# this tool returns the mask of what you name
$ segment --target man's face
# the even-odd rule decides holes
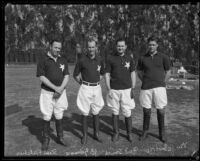
[[[60,54],[61,48],[62,47],[61,42],[58,42],[54,41],[52,45],[50,47],[51,52],[52,56],[56,57]]]
[[[91,56],[95,55],[96,50],[97,50],[96,46],[96,42],[94,41],[90,41],[92,42],[88,42],[88,51]]]
[[[152,53],[156,52],[157,51],[158,45],[156,41],[149,41],[148,46],[149,52]]]
[[[124,53],[126,51],[127,45],[126,47],[125,41],[118,41],[117,44],[117,51],[120,55]]]

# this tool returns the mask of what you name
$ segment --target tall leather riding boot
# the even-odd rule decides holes
[[[82,122],[83,130],[82,128],[83,136],[81,142],[82,144],[86,144],[87,142],[87,133],[88,127],[87,120],[88,116],[86,116],[82,115]]]
[[[99,115],[97,114],[98,115],[93,115],[93,121],[94,135],[94,139],[100,142],[102,142],[102,141],[99,137]]]
[[[132,132],[132,120],[131,116],[129,117],[125,117],[125,121],[127,133],[127,137],[128,141],[132,143],[133,139],[131,134]]]
[[[114,134],[112,140],[114,142],[118,141],[119,139],[119,127],[118,123],[119,119],[119,115],[114,115],[113,113],[112,117],[113,121],[113,130]]]
[[[44,151],[48,150],[48,148],[50,140],[49,133],[50,125],[50,121],[47,121],[43,120],[43,124],[42,139],[42,146],[41,150]]]
[[[167,142],[167,137],[166,139],[165,130],[164,119],[165,113],[164,109],[157,109],[157,116],[158,122],[159,134],[159,138],[163,143]]]
[[[143,108],[143,130],[142,134],[140,138],[141,141],[145,140],[147,137],[148,132],[149,128],[150,120],[151,113],[151,109]]]
[[[56,128],[58,141],[61,145],[66,146],[67,146],[67,144],[64,139],[63,130],[63,128],[62,119],[58,119],[60,120],[56,119],[55,121],[56,125]]]

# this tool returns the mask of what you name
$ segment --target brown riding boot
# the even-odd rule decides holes
[[[133,141],[132,134],[131,136],[132,130],[132,120],[131,116],[129,117],[125,117],[125,121],[127,133],[127,137],[128,141],[132,143]]]
[[[50,125],[50,121],[43,120],[43,125],[42,138],[43,138],[42,142],[42,146],[41,150],[44,151],[48,150],[48,148],[50,140],[49,133]]]
[[[119,119],[119,115],[114,115],[113,113],[112,117],[113,121],[113,130],[114,134],[112,140],[114,142],[118,141],[119,139],[119,127],[118,123]]]
[[[93,115],[93,121],[94,135],[94,139],[97,140],[97,141],[102,143],[102,141],[99,136],[99,115],[97,114],[98,115]]]
[[[83,125],[82,133],[83,131],[83,136],[81,140],[81,142],[83,145],[87,143],[87,133],[88,127],[87,120],[88,116],[86,116],[82,115],[82,125],[83,123],[82,127]]]
[[[151,109],[143,108],[143,130],[142,134],[140,138],[141,141],[144,141],[147,137],[149,128],[150,120],[151,113]]]

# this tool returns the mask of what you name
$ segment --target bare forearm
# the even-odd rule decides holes
[[[105,76],[106,86],[109,91],[110,89],[110,73],[106,73]]]
[[[131,74],[132,86],[132,88],[135,88],[136,82],[136,74],[134,70]]]
[[[52,83],[44,76],[40,76],[40,78],[41,82],[48,86],[49,87],[54,90],[56,90],[56,86]]]
[[[82,80],[80,73],[78,76],[74,76],[75,81],[80,84],[81,84]]]
[[[102,77],[104,76],[100,75],[100,81],[104,78]]]
[[[69,80],[69,75],[65,75],[65,76],[62,83],[60,87],[63,89],[65,88]]]
[[[169,71],[166,71],[165,77],[165,81],[166,83],[169,79],[171,75],[171,70],[167,70]]]
[[[142,81],[143,79],[143,72],[141,71],[137,71],[137,74],[140,80]]]

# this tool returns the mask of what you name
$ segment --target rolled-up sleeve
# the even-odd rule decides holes
[[[170,60],[168,56],[167,55],[163,55],[163,62],[164,70],[166,71],[170,70]]]
[[[65,68],[63,72],[64,76],[67,75],[69,75],[68,64],[67,60],[65,58],[64,60]]]
[[[106,60],[105,67],[105,73],[110,73],[111,71],[111,63],[109,55]]]
[[[79,75],[81,66],[81,63],[82,62],[78,61],[75,66],[74,72],[73,73],[73,77],[75,77]]]
[[[132,59],[131,58],[130,67],[130,72],[132,72],[136,70],[136,64],[134,60]]]
[[[45,74],[45,63],[44,59],[40,59],[37,65],[37,68],[36,77],[44,76]]]
[[[143,69],[143,67],[142,58],[139,58],[137,66],[137,70],[142,71]]]
[[[101,60],[101,67],[100,74],[103,75],[105,74],[105,67],[104,62],[105,61]]]

